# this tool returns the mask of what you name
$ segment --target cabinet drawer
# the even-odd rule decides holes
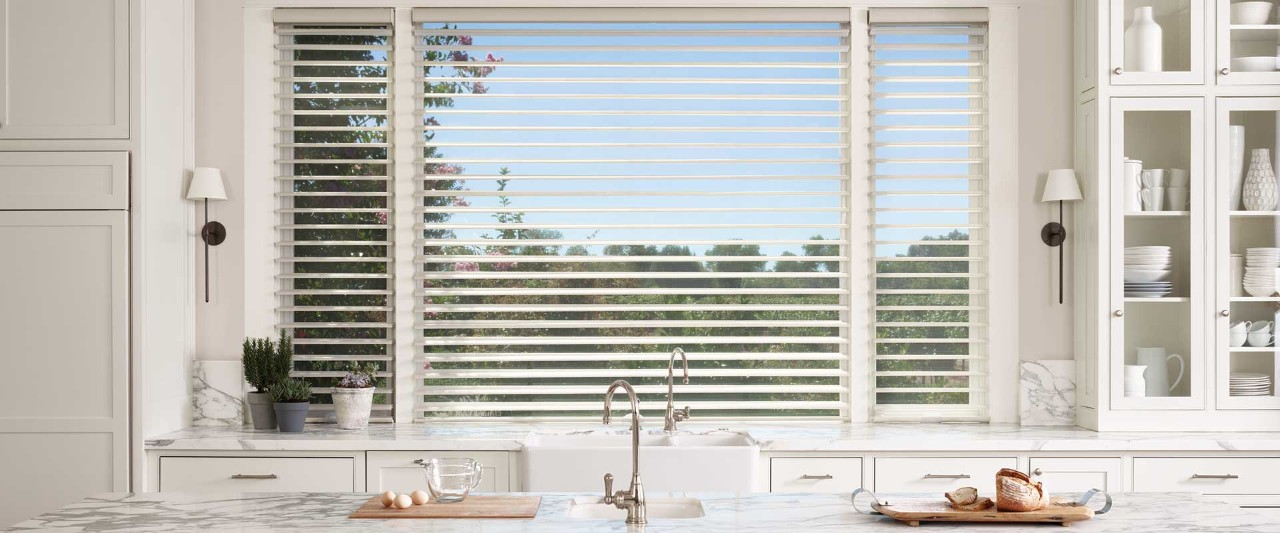
[[[1096,488],[1111,492],[1122,492],[1122,460],[1118,458],[1067,458],[1033,457],[1030,461],[1030,470],[1043,484],[1046,491],[1051,493],[1068,492],[1083,492]]]
[[[0,210],[123,210],[128,208],[128,152],[0,152]]]
[[[1134,458],[1134,492],[1197,492],[1207,494],[1280,494],[1280,486],[1275,481],[1280,478],[1280,458],[1201,457],[1197,458]]]
[[[161,457],[160,462],[160,492],[188,491],[199,492],[355,492],[355,459],[348,457],[299,458],[270,457]]]
[[[883,457],[875,459],[875,491],[885,493],[942,493],[959,487],[972,486],[981,488],[994,486],[995,475],[1000,468],[1016,468],[1017,462],[1015,457]]]
[[[818,457],[788,458],[775,457],[770,460],[770,492],[780,493],[795,492],[820,493],[827,492],[849,492],[862,486],[862,465],[861,458],[822,458]]]
[[[413,461],[420,459],[463,457],[474,459],[481,465],[482,479],[475,492],[491,493],[512,491],[508,452],[482,451],[453,451],[419,452],[401,451],[379,452],[370,451],[367,455],[366,487],[369,492],[380,492],[389,490],[399,492],[409,492],[420,489],[426,490],[426,481],[424,469]]]

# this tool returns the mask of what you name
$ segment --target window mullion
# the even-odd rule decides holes
[[[414,314],[418,307],[414,294],[415,286],[415,193],[417,189],[419,160],[416,151],[420,126],[416,112],[415,93],[414,40],[412,8],[398,8],[395,13],[393,62],[391,96],[392,116],[390,138],[392,146],[393,172],[394,257],[393,272],[395,319],[395,341],[393,354],[396,373],[394,404],[396,421],[410,421],[414,419],[414,391],[418,373],[414,362],[419,351]]]

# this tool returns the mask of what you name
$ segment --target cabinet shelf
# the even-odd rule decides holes
[[[1231,297],[1229,302],[1280,302],[1280,297],[1256,297],[1249,296],[1245,297]]]
[[[1231,211],[1230,216],[1234,218],[1252,218],[1256,217],[1260,218],[1267,217],[1280,217],[1280,211]]]
[[[1276,353],[1277,348],[1274,346],[1262,347],[1241,346],[1243,347],[1233,347],[1229,348],[1232,353],[1254,353],[1269,354]]]
[[[1133,297],[1125,297],[1124,300],[1127,303],[1185,303],[1190,301],[1190,297],[1155,297],[1151,298]]]
[[[1137,217],[1141,218],[1150,217],[1154,218],[1167,217],[1186,217],[1190,215],[1190,211],[1132,211],[1124,213],[1126,217]]]
[[[1280,35],[1280,24],[1266,24],[1262,25],[1230,25],[1230,36],[1231,40],[1236,41],[1276,40]]]

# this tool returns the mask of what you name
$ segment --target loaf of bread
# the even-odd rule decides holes
[[[1017,470],[1006,468],[1000,470],[996,476],[996,496],[995,503],[998,511],[1022,512],[1039,510],[1047,506],[1048,498],[1045,494],[1041,483],[1031,481],[1030,476]]]
[[[946,493],[945,496],[954,509],[962,511],[979,511],[991,508],[994,504],[989,498],[979,497],[977,488],[971,487],[963,487],[951,492]]]

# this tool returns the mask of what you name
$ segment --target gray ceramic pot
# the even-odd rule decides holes
[[[276,417],[272,402],[268,393],[263,393],[251,392],[247,394],[247,401],[250,411],[251,421],[254,429],[265,430],[275,429],[277,425]]]
[[[304,425],[309,409],[309,402],[280,402],[274,404],[274,409],[280,432],[299,433],[303,431]]]

